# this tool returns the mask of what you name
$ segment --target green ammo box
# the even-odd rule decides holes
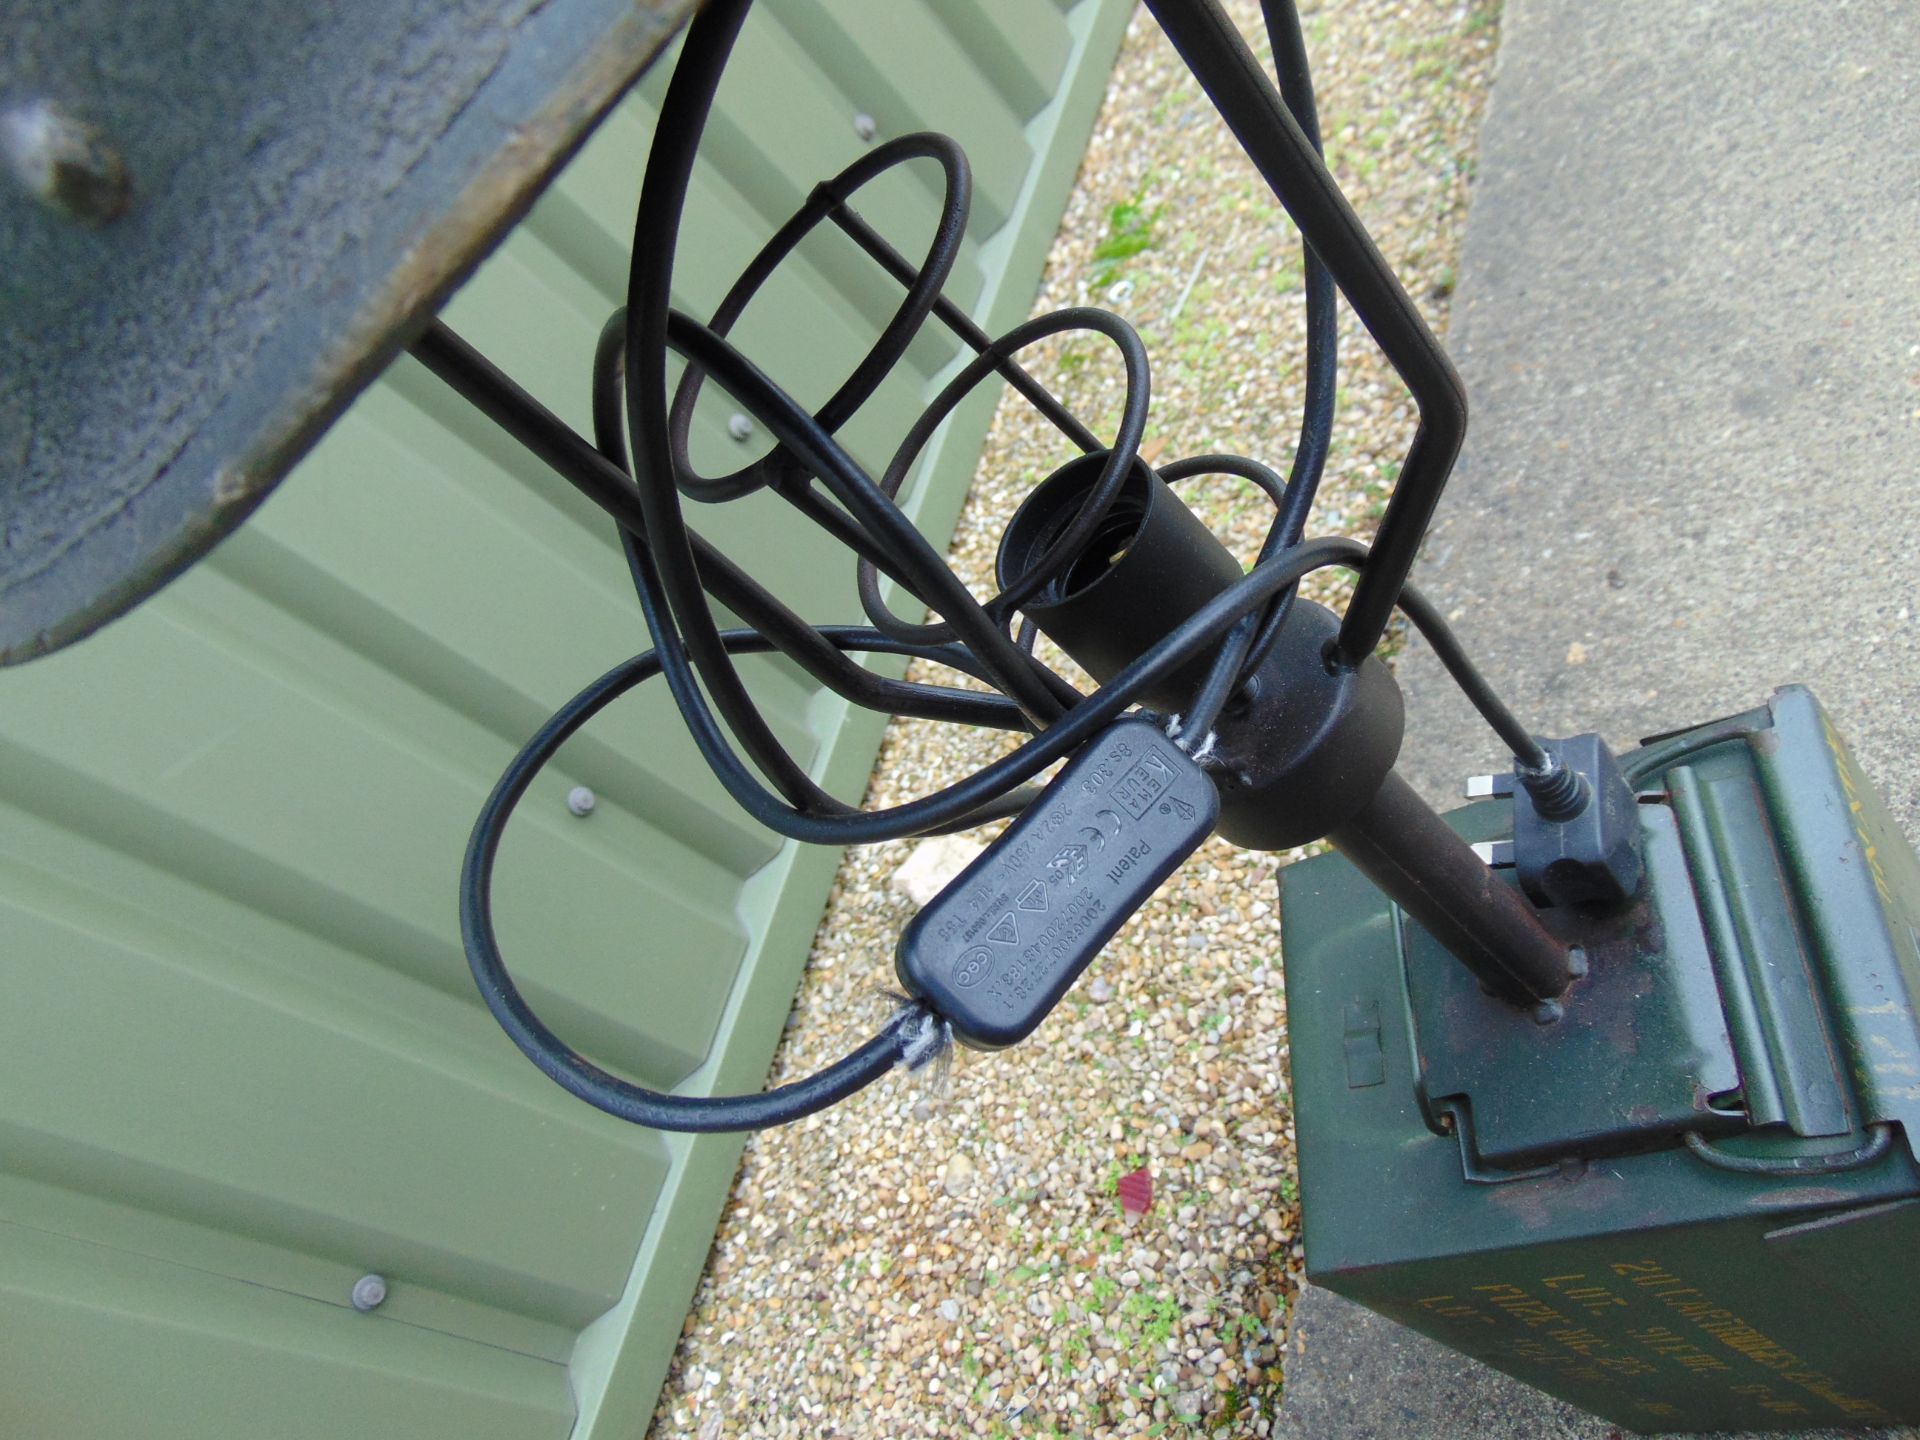
[[[1316,1282],[1618,1424],[1644,1431],[1794,1428],[1920,1422],[1920,1173],[1910,1144],[1919,1115],[1920,865],[1808,690],[1789,686],[1764,709],[1649,742],[1622,762],[1639,796],[1649,878],[1633,908],[1586,929],[1588,970],[1550,1023],[1494,998],[1339,855],[1317,857],[1281,872],[1285,963],[1308,1272]],[[1456,810],[1448,819],[1471,842],[1510,835],[1510,803],[1496,799]]]

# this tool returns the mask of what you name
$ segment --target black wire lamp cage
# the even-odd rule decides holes
[[[1255,458],[1210,454],[1153,467],[1139,456],[1149,405],[1149,357],[1136,331],[1119,315],[1088,307],[1061,309],[990,337],[942,292],[967,227],[970,176],[961,147],[938,133],[891,139],[813,190],[702,322],[669,305],[675,245],[702,131],[748,2],[712,0],[693,21],[665,98],[638,208],[626,305],[608,319],[594,355],[591,442],[568,427],[440,321],[411,346],[425,365],[610,514],[655,646],[583,688],[529,741],[500,780],[473,831],[461,882],[461,920],[469,959],[490,1010],[532,1061],[580,1098],[629,1121],[678,1131],[741,1130],[789,1121],[833,1103],[900,1063],[918,1064],[951,1040],[996,1049],[1029,1034],[1123,921],[1213,828],[1244,846],[1281,850],[1328,836],[1503,997],[1551,1008],[1582,963],[1508,886],[1462,886],[1486,866],[1391,770],[1403,726],[1398,691],[1374,652],[1397,605],[1422,631],[1515,756],[1519,774],[1546,807],[1582,807],[1585,783],[1508,713],[1407,575],[1465,433],[1465,394],[1450,363],[1323,164],[1306,50],[1291,0],[1266,4],[1277,86],[1213,0],[1161,0],[1149,7],[1302,231],[1308,379],[1299,439],[1286,480]],[[910,997],[881,1035],[817,1076],[753,1097],[655,1094],[599,1069],[556,1037],[519,994],[494,937],[488,892],[503,826],[544,763],[599,710],[658,674],[726,791],[759,823],[800,842],[841,845],[939,833],[1019,814],[995,852],[1021,850],[1042,884],[1079,883],[1100,914],[1001,985],[984,984],[972,911],[995,899],[1006,877],[992,864],[961,878],[904,935],[897,969]],[[867,709],[1026,734],[1013,753],[934,794],[882,810],[858,811],[823,791],[781,746],[744,687],[732,657],[778,650],[826,687]],[[968,393],[995,376],[1015,388],[1080,453],[1034,490],[1008,525],[998,558],[1000,592],[978,601],[896,503],[901,484],[937,427]],[[869,353],[812,413],[729,342],[729,332],[776,267],[823,224],[851,238],[902,293]],[[1412,391],[1421,420],[1373,544],[1303,537],[1329,447],[1336,389],[1336,292],[1343,293]],[[697,533],[688,512],[768,489],[851,550],[868,625],[815,627],[801,619]],[[1126,817],[1151,845],[1152,860],[1109,886],[1081,861],[1067,878],[1024,837],[1065,823],[1040,811],[1073,793],[1073,766],[1045,788],[1027,783],[1057,760],[1098,765],[1116,743],[1124,756],[1152,756],[1151,785],[1191,789],[1196,799]],[[931,320],[948,328],[973,354],[910,427],[881,477],[868,475],[835,437]],[[1028,346],[1076,330],[1111,342],[1125,367],[1125,400],[1115,435],[1097,436],[1019,364]],[[859,216],[857,192],[889,169],[937,164],[945,180],[938,227],[917,266]],[[1269,494],[1276,510],[1257,562],[1246,574],[1170,488],[1209,473],[1240,475]],[[693,406],[711,382],[776,439],[771,453],[727,475],[699,474],[688,452]],[[912,656],[984,681],[995,693],[882,678],[849,658],[862,652]],[[1296,596],[1302,577],[1334,565],[1358,576],[1344,617]],[[1101,683],[1085,695],[1035,657],[1042,631]],[[885,603],[882,574],[940,618],[911,623]],[[721,631],[716,602],[745,623]]]

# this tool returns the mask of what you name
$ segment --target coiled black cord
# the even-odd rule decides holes
[[[695,1132],[750,1130],[790,1122],[837,1102],[903,1063],[916,1066],[938,1050],[938,1016],[923,1006],[903,1006],[881,1034],[815,1076],[755,1095],[726,1097],[677,1096],[647,1089],[597,1067],[559,1038],[534,1012],[510,976],[491,919],[492,871],[506,826],[523,795],[562,745],[605,707],[663,670],[658,651],[648,651],[616,666],[576,694],[541,727],[509,764],[479,813],[462,864],[459,907],[464,947],[481,996],[500,1025],[536,1066],[576,1096],[619,1118],[665,1130]],[[983,824],[995,800],[1088,741],[1190,654],[1314,570],[1332,565],[1361,571],[1368,548],[1342,536],[1304,542],[1255,567],[1241,582],[1211,601],[1056,725],[997,762],[935,794],[886,810],[848,816],[864,841],[935,832],[957,818]],[[960,648],[919,646],[864,627],[822,627],[818,635],[839,650],[914,656],[976,674],[975,661]],[[1462,655],[1436,609],[1408,587],[1408,615],[1443,655]],[[778,648],[772,638],[755,630],[731,630],[720,637],[731,654],[765,653]],[[725,762],[744,770],[729,750]]]
[[[1132,326],[1104,310],[1063,309],[991,339],[942,294],[964,232],[972,182],[963,153],[946,137],[920,134],[885,143],[818,187],[754,258],[705,325],[670,308],[672,263],[695,156],[722,72],[752,0],[711,0],[690,25],[649,156],[636,223],[626,306],[608,321],[595,354],[591,445],[438,322],[414,348],[426,364],[612,514],[654,648],[608,671],[565,704],[519,751],[480,810],[463,863],[459,911],[468,960],[487,1007],[534,1064],[573,1094],[618,1117],[668,1131],[736,1131],[787,1122],[833,1104],[900,1064],[921,1065],[946,1043],[944,1022],[921,1002],[907,1001],[874,1039],[812,1077],[754,1096],[714,1097],[664,1095],[607,1072],[568,1047],[529,1007],[508,972],[492,926],[491,876],[502,835],[517,803],[562,744],[605,706],[655,675],[663,677],[701,753],[734,800],[760,824],[799,842],[842,845],[945,832],[1018,813],[1034,792],[1027,782],[1089,741],[1197,652],[1217,645],[1217,657],[1189,713],[1187,732],[1201,737],[1271,646],[1303,576],[1329,564],[1364,572],[1369,550],[1353,540],[1301,538],[1329,451],[1336,372],[1335,289],[1327,264],[1307,245],[1308,381],[1301,430],[1288,480],[1246,457],[1206,455],[1164,467],[1166,482],[1225,472],[1253,480],[1275,501],[1276,514],[1254,568],[1091,695],[1083,695],[1033,657],[1031,623],[1013,629],[1021,605],[1076,560],[1107,514],[1143,438],[1150,388],[1147,354]],[[989,374],[1002,376],[1083,452],[1108,451],[1099,482],[1045,555],[988,601],[977,600],[896,503],[902,481],[950,411]],[[1013,753],[932,794],[881,810],[861,811],[827,794],[781,745],[747,693],[733,657],[778,650],[851,702],[894,713],[1031,733]],[[765,281],[807,233],[829,221],[860,245],[906,292],[874,345],[820,409],[810,413],[731,345],[726,336]],[[688,527],[680,501],[721,502],[767,487],[855,552],[859,595],[874,627],[811,626]],[[937,318],[975,353],[918,417],[877,483],[835,437],[897,363],[928,318]],[[1105,335],[1121,353],[1128,388],[1116,434],[1105,447],[1016,361],[1022,348],[1072,328]],[[934,236],[916,269],[849,208],[853,193],[894,166],[930,160],[942,166],[946,192]],[[716,383],[776,438],[770,454],[727,475],[700,476],[687,457],[692,412],[705,383]],[[1471,665],[1432,606],[1407,586],[1399,601],[1516,756],[1534,744]],[[1286,109],[1318,152],[1318,125],[1297,14],[1290,0],[1265,0]],[[883,678],[853,663],[850,653],[901,655],[945,665],[992,686],[995,694]],[[880,593],[882,572],[940,617],[919,625],[894,614]],[[708,597],[744,619],[750,629],[721,631]],[[668,351],[688,361],[669,401]]]

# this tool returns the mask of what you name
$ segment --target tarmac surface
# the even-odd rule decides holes
[[[1920,300],[1920,12],[1907,3],[1753,4],[1738,0],[1508,0],[1449,342],[1475,407],[1467,448],[1415,574],[1523,722],[1551,737],[1595,729],[1616,745],[1757,706],[1780,683],[1811,684],[1911,839],[1920,830]],[[1312,1287],[1296,1306],[1279,1434],[1297,1440],[1414,1436],[1600,1440],[1622,1432]],[[1458,804],[1464,776],[1501,767],[1499,746],[1417,641],[1398,664],[1410,714],[1401,770],[1438,806]]]

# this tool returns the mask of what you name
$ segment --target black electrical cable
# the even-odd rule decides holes
[[[1044,385],[1009,357],[1003,357],[996,368],[1006,381],[1083,452],[1101,448],[1098,439]],[[900,283],[909,284],[915,272],[909,263],[857,214],[844,208],[834,212],[833,218],[843,231]],[[935,302],[933,315],[978,354],[992,346],[992,338],[943,293]]]
[[[1301,427],[1288,480],[1290,504],[1275,520],[1261,558],[1302,538],[1330,450],[1337,393],[1338,363],[1338,294],[1331,271],[1310,242],[1302,238],[1302,257],[1307,329],[1304,397]],[[1324,155],[1309,61],[1298,13],[1292,0],[1263,0],[1263,10],[1282,98],[1316,155]],[[1276,597],[1244,662],[1243,675],[1258,669],[1275,642],[1298,588]]]
[[[690,530],[702,582],[712,596],[754,630],[767,635],[778,649],[819,683],[853,703],[882,713],[1019,731],[1031,729],[1020,709],[1004,696],[891,680],[857,665],[720,552]],[[595,444],[606,459],[624,472],[628,470],[627,448],[621,430],[621,368],[624,362],[624,309],[608,320],[595,351],[592,385],[592,416]],[[636,540],[622,524],[620,528],[623,549]]]
[[[998,622],[980,604],[908,517],[804,408],[773,383],[742,354],[705,327],[678,312],[671,312],[667,343],[704,368],[839,499],[881,544],[891,547],[896,561],[924,595],[951,616],[953,638],[967,645],[990,674],[993,683],[1042,721],[1056,718],[1066,706],[1052,673],[1015,645]],[[673,526],[681,525],[677,502],[668,494],[662,507]]]
[[[644,217],[671,209],[676,230],[678,205],[684,201],[685,180],[715,83],[744,6],[715,6],[721,13],[713,24],[713,42],[695,47],[690,36],[689,54],[698,48],[703,62],[690,66],[683,60],[682,71],[692,70],[695,76],[683,92],[692,97],[685,103],[699,108],[687,118],[676,112],[673,143],[667,145],[668,159],[661,161],[659,144],[649,163],[648,197],[654,193],[656,175],[666,175],[665,192],[670,205],[650,208],[643,198],[642,223],[636,227],[635,294],[649,267],[642,264],[642,256],[652,256],[652,300],[656,311],[664,315],[679,349],[689,351],[691,360],[707,369],[731,369],[738,378],[728,386],[738,400],[750,404],[752,398],[743,393],[742,379],[761,392],[761,397],[797,412],[796,406],[715,335],[667,311],[665,303],[665,279],[671,259],[671,230],[663,237],[648,233]],[[837,495],[871,527],[877,523],[895,529],[891,538],[906,541],[909,547],[926,543],[884,495],[882,506],[874,506],[873,485],[813,421],[813,417],[800,413],[787,416],[781,440],[827,482]],[[1006,650],[1025,660],[1025,653],[982,613],[978,604],[938,561],[938,557],[931,557],[931,585],[917,585],[913,588],[924,597],[928,587],[958,591],[957,602],[954,615],[943,630],[915,635],[917,639],[943,638],[958,633],[979,652],[995,673],[995,680],[1008,690],[1025,689],[1028,693],[1017,697],[1028,712],[1044,719],[1057,717],[1060,700],[1056,693],[1037,703],[1030,688],[1032,670],[1022,672],[1016,664],[1006,670]],[[703,676],[713,687],[715,675],[725,675],[734,685],[716,687],[716,702],[726,702],[725,688],[737,689],[737,677],[725,661],[725,651],[714,643],[718,634],[694,578],[683,532],[663,547],[656,547],[654,559],[659,563],[666,604],[652,607],[655,613],[683,623],[693,620],[686,642]],[[678,663],[678,644],[662,644],[663,668],[683,710],[699,699],[690,668]],[[644,388],[636,384],[631,361],[636,350],[646,350],[637,340],[641,327],[637,322],[629,325],[628,342],[629,368],[627,377],[629,401],[635,415],[636,433],[640,433],[639,419]],[[669,532],[679,527],[679,517],[673,495],[655,496],[655,506],[666,519]],[[991,361],[1000,357],[981,356],[969,368],[966,383],[974,382],[994,367]],[[1116,453],[1136,448],[1138,438],[1125,434],[1128,427],[1123,419],[1123,442],[1115,447]],[[1089,504],[1082,517],[1090,531],[1099,518],[1097,504]],[[1043,583],[1051,566],[1035,566],[1034,584]],[[947,392],[949,407],[965,387],[956,382]],[[932,427],[928,424],[921,435],[910,438],[910,446],[922,443]],[[995,601],[1002,604],[1013,598],[1011,588]],[[929,416],[942,413],[939,403],[929,409]],[[781,786],[792,801],[793,785]],[[1314,159],[1319,175],[1325,176],[1316,154]],[[664,244],[648,245],[647,240],[663,238]],[[649,487],[643,482],[640,489],[645,497]],[[677,71],[675,79],[677,87],[683,76]],[[636,454],[636,470],[644,470]],[[738,700],[744,702],[744,692],[738,692]],[[704,350],[706,354],[692,354],[692,350]],[[664,345],[658,353],[663,361]]]
[[[1173,485],[1195,478],[1224,475],[1246,480],[1267,494],[1278,509],[1284,504],[1288,486],[1270,467],[1248,457],[1219,453],[1210,453],[1181,459],[1159,467],[1156,472],[1164,484]]]
[[[787,801],[809,813],[846,814],[850,808],[820,788],[787,753],[753,702],[723,645],[699,575],[690,537],[679,513],[675,468],[668,442],[666,343],[673,255],[700,134],[751,0],[713,0],[693,18],[669,85],[645,171],[633,243],[627,302],[625,376],[631,429],[638,440],[631,462],[645,524],[622,529],[622,544],[669,687],[684,712],[703,681],[740,744]]]
[[[469,840],[461,871],[460,922],[469,965],[485,1004],[506,1033],[540,1070],[575,1096],[618,1118],[657,1129],[690,1133],[738,1132],[791,1122],[842,1100],[900,1064],[927,1058],[945,1041],[937,1015],[918,1002],[902,1008],[880,1033],[839,1061],[809,1077],[759,1094],[738,1096],[677,1096],[649,1089],[606,1071],[569,1046],[540,1019],[514,982],[499,948],[492,915],[492,872],[507,822],[524,794],[561,745],[604,706],[660,671],[657,654],[649,652],[622,663],[588,686],[551,717],[513,759],[483,805]],[[830,644],[872,640],[871,648],[907,653],[909,648],[868,632],[827,631]],[[730,649],[750,652],[771,650],[772,642],[755,631],[733,631],[724,638]]]
[[[780,763],[785,758],[751,703],[726,651],[699,580],[683,520],[667,438],[666,359],[669,344],[715,377],[747,407],[883,541],[929,603],[937,604],[993,676],[992,682],[1042,724],[1058,716],[1063,703],[1036,663],[996,626],[919,532],[804,409],[711,331],[670,310],[671,273],[680,220],[699,142],[727,57],[747,9],[747,0],[714,0],[694,18],[668,89],[643,182],[629,281],[625,376],[634,468],[662,604],[645,607],[662,659],[662,673],[683,713],[703,704],[695,671],[747,749],[791,802],[836,813],[845,808]],[[778,423],[764,411],[770,402],[781,412]]]
[[[439,319],[411,346],[411,353],[447,385],[610,516],[622,530],[644,534],[638,494],[624,467],[624,448],[617,448],[618,460],[611,460],[537,401]],[[886,680],[846,661],[836,650],[832,661],[824,660],[818,634],[696,533],[691,536],[704,582],[713,578],[715,598],[753,626],[770,632],[779,648],[810,674],[852,702],[879,711],[1007,729],[1029,729],[1017,706],[1003,696]],[[596,381],[595,425],[612,438],[618,434],[618,395],[608,397]],[[976,666],[967,672],[990,684],[987,674]]]
[[[659,672],[658,656],[650,651],[622,663],[587,686],[551,717],[521,749],[499,779],[476,820],[462,864],[460,916],[464,948],[483,1000],[504,1030],[539,1069],[576,1096],[621,1119],[659,1129],[692,1133],[752,1130],[796,1120],[839,1101],[903,1063],[916,1068],[946,1043],[937,1014],[919,1002],[902,1008],[881,1032],[847,1057],[803,1080],[749,1096],[676,1096],[639,1086],[599,1067],[566,1044],[535,1013],[512,978],[499,947],[492,914],[492,873],[505,828],[522,797],[563,744],[607,705]],[[864,627],[831,627],[821,637],[838,648],[911,655],[952,663],[951,653],[903,645]],[[965,819],[974,825],[1017,812],[1030,797],[1015,791]],[[769,638],[754,631],[728,631],[723,638],[732,651],[761,654],[774,648]]]
[[[842,1099],[897,1064],[920,1065],[950,1038],[938,1013],[908,1000],[878,1036],[815,1076],[753,1097],[668,1096],[617,1077],[567,1047],[529,1008],[508,974],[493,931],[490,886],[500,838],[517,802],[560,746],[603,707],[656,674],[663,676],[698,749],[735,802],[769,830],[808,843],[851,844],[966,829],[1019,813],[1040,792],[1027,781],[1079,749],[1209,646],[1216,657],[1188,715],[1190,732],[1201,736],[1268,652],[1304,575],[1331,564],[1361,575],[1340,636],[1342,661],[1356,665],[1378,637],[1360,642],[1397,600],[1525,770],[1548,759],[1468,660],[1436,609],[1405,581],[1414,541],[1446,475],[1465,415],[1456,377],[1325,171],[1304,44],[1292,0],[1263,0],[1282,94],[1275,93],[1211,0],[1150,0],[1164,26],[1303,232],[1308,325],[1307,394],[1289,480],[1242,456],[1202,455],[1164,468],[1166,482],[1220,472],[1249,478],[1272,498],[1276,512],[1254,567],[1088,696],[1032,656],[1036,628],[1018,608],[1081,556],[1136,462],[1150,398],[1147,352],[1124,319],[1096,309],[1063,309],[991,339],[942,293],[963,238],[972,181],[961,149],[945,136],[913,135],[882,145],[819,186],[754,257],[705,325],[670,308],[671,269],[695,157],[726,61],[752,0],[710,0],[689,28],[646,165],[625,306],[604,328],[593,366],[594,445],[588,443],[437,322],[413,349],[427,365],[613,517],[654,649],[604,674],[565,704],[515,757],[477,818],[462,874],[461,917],[469,961],[490,1011],[541,1070],[576,1095],[625,1120],[684,1132],[751,1129],[795,1119]],[[905,476],[955,405],[990,373],[1003,378],[1084,453],[1104,453],[1099,482],[1042,557],[985,603],[976,599],[896,503]],[[1009,754],[934,793],[882,810],[860,811],[826,793],[780,744],[747,692],[733,658],[777,651],[848,701],[886,712],[1038,733]],[[905,290],[878,339],[824,404],[809,412],[726,339],[759,289],[806,235],[830,219]],[[1337,371],[1334,274],[1413,391],[1423,418],[1373,551],[1351,539],[1301,539],[1327,458]],[[766,487],[857,554],[860,598],[877,627],[813,626],[687,526],[680,498],[723,503]],[[898,364],[929,316],[938,319],[975,352],[915,421],[877,483],[835,437]],[[1014,358],[1026,345],[1076,327],[1106,335],[1122,353],[1128,391],[1112,446],[1106,447]],[[942,165],[947,190],[925,259],[915,268],[850,208],[850,195],[894,166],[928,158]],[[694,405],[709,379],[772,433],[774,449],[730,475],[700,476],[687,456]],[[906,656],[944,665],[996,688],[997,694],[885,679],[850,660],[849,651]],[[890,612],[878,592],[882,572],[941,618],[912,626]],[[708,596],[750,627],[721,631]],[[688,361],[669,401],[668,351]]]
[[[934,793],[888,808],[837,816],[805,812],[784,803],[758,783],[730,747],[703,695],[682,712],[694,739],[725,789],[757,823],[803,843],[834,845],[863,844],[931,832],[983,809],[1057,760],[1070,755],[1128,709],[1140,693],[1180,667],[1191,653],[1223,633],[1238,617],[1305,574],[1327,565],[1363,565],[1366,547],[1338,536],[1306,541],[1255,570],[1178,625],[1166,637],[1044,731],[1005,756]],[[886,636],[888,644],[905,645]]]
[[[463,940],[475,981],[492,1015],[537,1067],[576,1096],[620,1118],[661,1129],[700,1132],[754,1129],[791,1121],[835,1103],[935,1043],[926,1028],[941,1023],[923,1004],[902,1012],[883,1032],[834,1065],[803,1081],[748,1097],[684,1097],[655,1092],[607,1072],[565,1044],[536,1014],[515,985],[499,949],[491,909],[491,875],[506,824],[531,783],[562,745],[606,705],[665,669],[656,650],[614,667],[563,705],[511,761],[477,817],[462,866],[460,909]],[[962,818],[977,825],[1019,784],[1084,743],[1124,711],[1133,696],[1179,666],[1186,654],[1299,577],[1325,564],[1364,563],[1365,549],[1355,541],[1333,538],[1301,544],[1217,596],[1048,731],[1000,760],[935,794],[891,809],[840,817],[791,814],[813,826],[833,824],[863,832],[854,841],[929,833]],[[895,640],[876,630],[830,626],[819,633],[835,646],[956,662],[955,653]],[[731,653],[764,653],[775,648],[769,637],[747,629],[720,637]],[[687,720],[703,750],[718,736],[712,715],[703,708]],[[736,773],[720,772],[723,783],[747,776],[723,743],[715,748]],[[641,584],[643,609],[655,604],[650,575]],[[638,570],[649,568],[645,550],[635,546]],[[757,807],[736,793],[750,813]]]
[[[803,474],[782,447],[768,456],[768,460],[780,459],[783,463],[775,466],[767,488],[858,556],[868,560],[914,594],[912,581],[866,529],[840,505],[816,488],[813,477]]]
[[[1549,763],[1548,753],[1536,738],[1518,721],[1472,662],[1435,605],[1410,583],[1402,584],[1398,605],[1426,640],[1454,681],[1522,766],[1539,770]]]
[[[1134,692],[1178,666],[1191,650],[1213,638],[1220,629],[1195,628],[1196,615],[1135,665],[1158,660],[1145,680],[1130,670],[1073,708],[1043,736],[1052,743],[1045,755],[1009,775],[990,767],[970,779],[998,773],[1004,784],[985,784],[956,797],[954,786],[924,800],[952,802],[949,808],[914,812],[898,830],[868,822],[896,816],[904,807],[843,817],[854,825],[839,829],[826,817],[801,818],[777,805],[734,758],[703,699],[682,712],[716,775],[748,813],[779,833],[813,844],[862,844],[952,824],[1032,777],[1122,711]],[[644,531],[631,481],[624,472],[478,354],[438,320],[412,348],[417,357],[473,405],[597,503],[626,529]],[[1410,586],[1403,607],[1471,701],[1522,761],[1542,753],[1475,669],[1435,608]],[[1281,585],[1329,564],[1361,569],[1368,551],[1358,542],[1334,536],[1306,542],[1285,557],[1292,563],[1304,551],[1309,559]],[[963,647],[946,647],[931,657],[991,684],[991,674]],[[1275,563],[1268,560],[1201,614],[1212,614]],[[1012,729],[1013,707],[1010,702],[991,719],[969,717],[962,723],[988,723]],[[914,703],[939,703],[963,693],[927,686],[940,694],[913,696]],[[1081,707],[1106,696],[1091,724]],[[1113,704],[1115,688],[1133,677],[1119,704]],[[1070,744],[1058,746],[1063,724]]]
[[[756,1095],[721,1097],[675,1096],[651,1090],[607,1072],[568,1046],[534,1012],[512,979],[498,945],[492,915],[492,872],[507,823],[529,787],[565,742],[609,704],[662,671],[657,653],[648,651],[606,672],[563,705],[515,755],[479,812],[463,861],[459,907],[464,947],[483,1000],[505,1031],[542,1072],[582,1099],[616,1117],[660,1129],[701,1133],[754,1129],[789,1122],[837,1102],[895,1067],[937,1047],[939,1016],[924,1006],[908,1007],[855,1052],[812,1077]],[[890,814],[928,816],[943,809],[941,798],[965,791],[993,792],[961,814],[906,833],[930,833],[957,818],[976,824],[1014,810],[1007,787],[987,783],[995,771],[1024,781],[1089,737],[1070,733],[1105,725],[1123,710],[1130,696],[1177,666],[1192,647],[1313,569],[1332,564],[1364,567],[1367,549],[1355,541],[1332,537],[1304,543],[1254,571],[1233,590],[1217,597],[1088,700],[1082,710],[1038,739],[936,796],[895,808]],[[828,627],[819,633],[836,648],[909,655],[965,666],[968,660],[951,650],[916,646],[863,627]],[[1409,613],[1435,643],[1448,632],[1436,611],[1409,588]],[[768,636],[748,629],[724,633],[722,641],[734,653],[764,653],[776,647]],[[890,812],[866,812],[865,820],[880,820]]]

